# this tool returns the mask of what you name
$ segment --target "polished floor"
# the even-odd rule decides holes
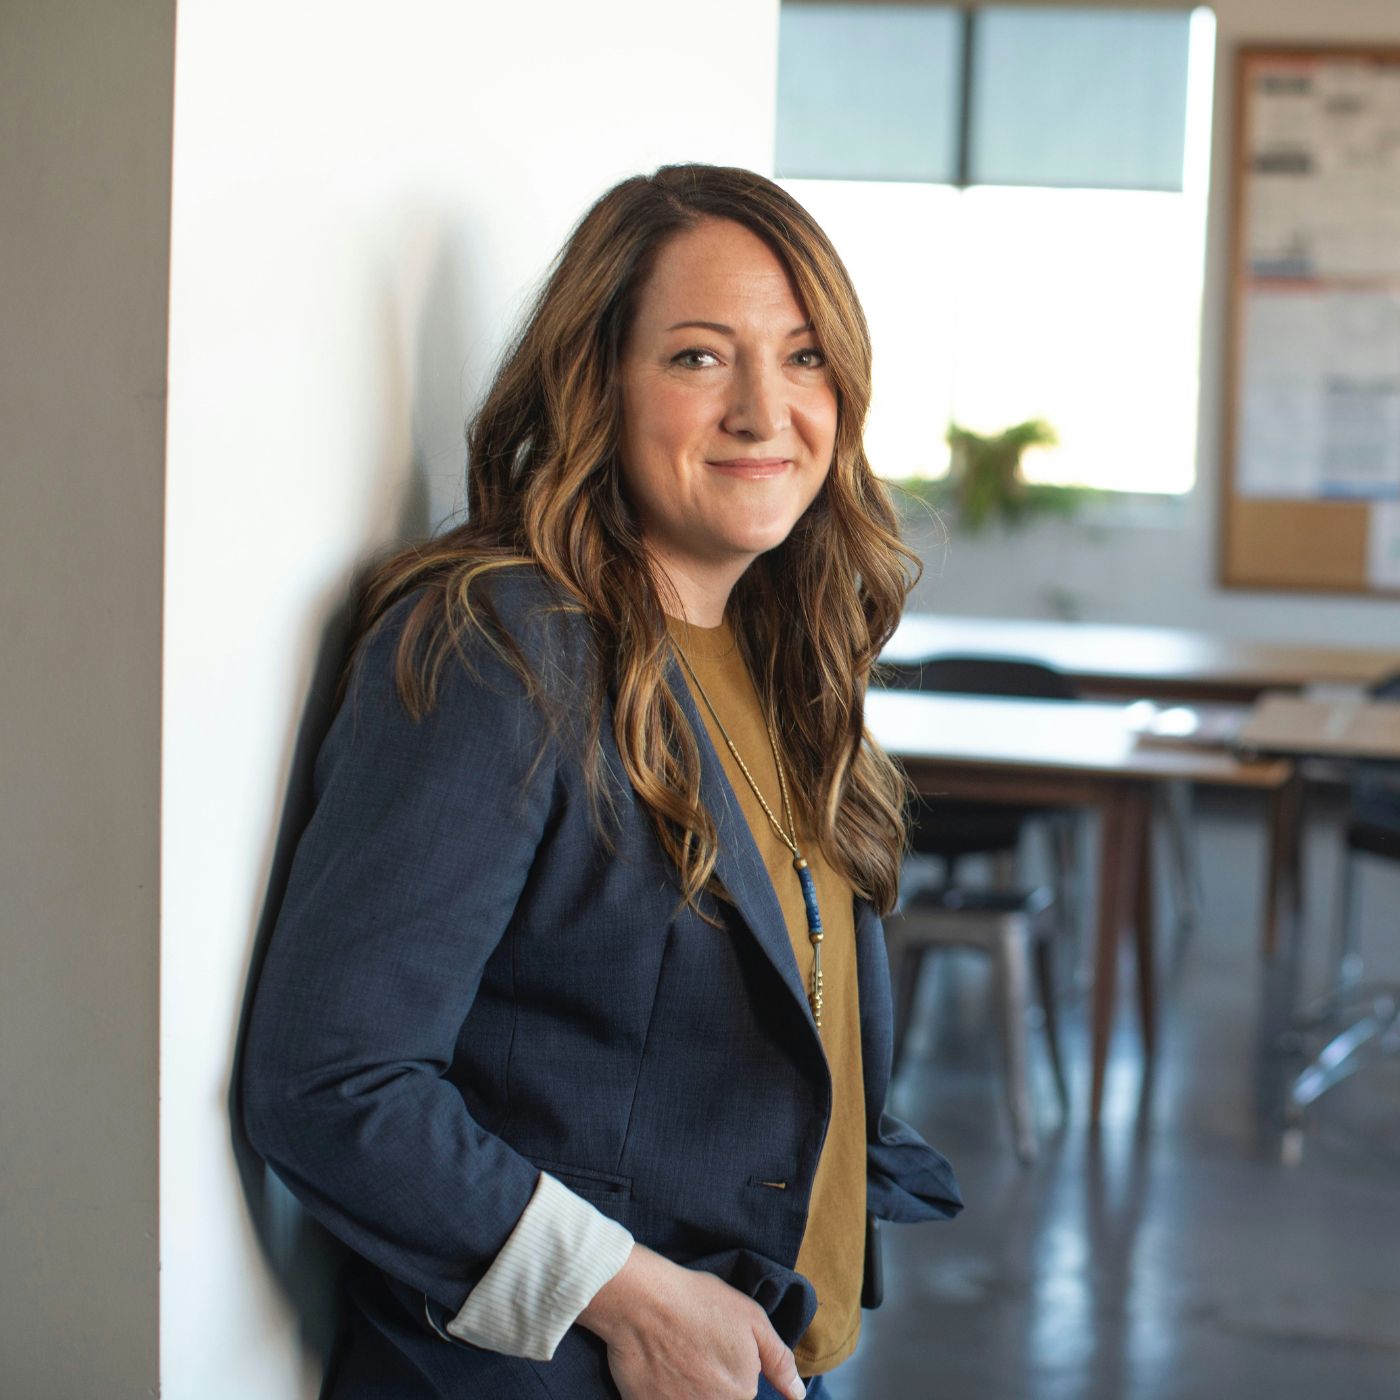
[[[986,968],[971,954],[945,954],[924,977],[906,1062],[892,1086],[891,1105],[952,1158],[964,1188],[967,1208],[955,1223],[884,1227],[886,1302],[866,1314],[858,1354],[828,1377],[832,1400],[1392,1400],[1400,1396],[1400,1059],[1372,1068],[1336,1087],[1308,1110],[1301,1135],[1284,1133],[1277,1110],[1282,1086],[1296,1062],[1262,1050],[1287,990],[1287,962],[1265,971],[1255,944],[1263,841],[1249,797],[1205,794],[1197,799],[1204,901],[1197,930],[1175,950],[1164,926],[1162,1041],[1152,1082],[1145,1083],[1125,974],[1102,1133],[1092,1142],[1086,1130],[1087,1049],[1082,1006],[1068,1000],[1065,1031],[1075,1103],[1069,1123],[1059,1126],[1043,1054],[1036,1065],[1043,1138],[1039,1161],[1021,1167],[1011,1152]],[[1298,982],[1305,996],[1324,976],[1337,869],[1338,801],[1324,788],[1310,796]],[[1371,861],[1362,879],[1362,928],[1368,975],[1400,977],[1400,868]],[[1169,925],[1169,903],[1161,887],[1162,924]]]

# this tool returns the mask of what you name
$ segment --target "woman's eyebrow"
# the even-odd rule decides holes
[[[735,333],[732,327],[719,323],[700,320],[689,320],[676,323],[667,328],[667,332],[685,328],[697,328],[710,330],[720,334],[732,337]],[[787,333],[789,338],[811,332],[814,326],[810,320]]]

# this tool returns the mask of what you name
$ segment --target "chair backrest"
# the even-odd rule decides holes
[[[919,665],[894,668],[897,677],[893,682],[898,688],[945,693],[1062,700],[1078,700],[1080,696],[1067,677],[1059,670],[1034,660],[1010,657],[947,655],[929,659]]]
[[[1358,762],[1352,766],[1348,843],[1355,844],[1358,838],[1370,848],[1395,859],[1400,858],[1400,764],[1392,762]],[[1400,700],[1400,672],[1396,672],[1368,687],[1369,698],[1388,701]],[[1391,837],[1391,841],[1382,843],[1387,849],[1377,849],[1377,842],[1382,833]]]
[[[1372,699],[1389,700],[1400,700],[1400,670],[1368,687],[1368,694]]]
[[[1034,660],[1009,657],[947,655],[930,659],[919,665],[884,667],[891,687],[941,693],[1074,701],[1080,697],[1062,672]],[[1032,807],[915,797],[911,804],[910,846],[915,852],[942,856],[951,860],[965,854],[1015,850],[1023,821],[1036,810]]]

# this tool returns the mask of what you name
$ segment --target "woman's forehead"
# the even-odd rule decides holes
[[[799,329],[808,321],[787,268],[765,241],[744,226],[730,220],[706,219],[695,227],[672,237],[661,248],[640,293],[637,306],[638,328],[652,334],[665,334],[672,328],[702,323],[731,330],[781,323],[782,333]]]

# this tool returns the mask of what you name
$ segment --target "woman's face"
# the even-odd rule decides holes
[[[818,493],[832,462],[837,424],[836,396],[825,361],[784,266],[761,239],[732,220],[710,219],[665,243],[640,294],[621,362],[621,463],[624,482],[649,548],[668,572],[694,581],[725,577],[731,585],[756,556],[781,544]]]

